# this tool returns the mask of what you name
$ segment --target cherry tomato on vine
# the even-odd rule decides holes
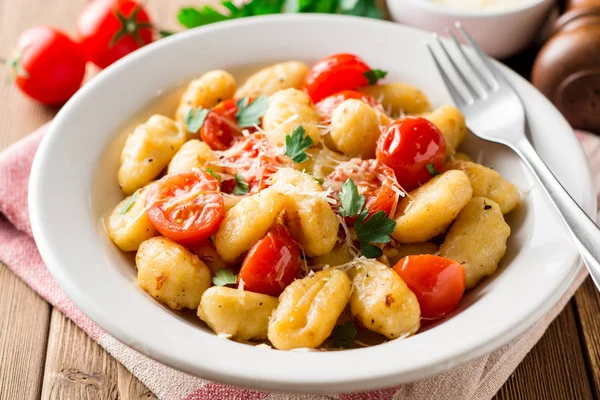
[[[71,40],[67,35],[56,29],[48,26],[37,26],[26,31],[20,35],[14,57],[9,62],[15,82],[22,92],[39,102],[49,105],[59,105],[67,101],[80,87],[84,77],[86,60],[80,45]]]
[[[355,90],[360,87],[375,83],[379,77],[385,76],[385,73],[381,76],[373,72],[378,70],[372,70],[362,59],[355,55],[344,53],[332,55],[321,60],[314,65],[308,73],[304,82],[304,90],[312,99],[316,103],[326,97],[338,92],[345,90]]]
[[[225,215],[224,203],[217,179],[207,172],[196,169],[167,175],[152,185],[147,201],[147,213],[152,223],[163,236],[184,244],[192,244],[207,239],[217,231],[221,222]]]
[[[395,178],[393,170],[380,162],[374,159],[363,160],[359,159],[353,159],[349,161],[339,164],[328,177],[326,181],[336,181],[341,183],[345,182],[348,178],[352,179],[356,185],[359,193],[365,196],[365,206],[369,210],[367,219],[378,211],[384,211],[388,217],[398,201],[401,190]],[[350,224],[355,222],[358,217],[347,217],[346,221]]]
[[[393,169],[399,184],[407,191],[413,190],[430,180],[436,171],[440,171],[444,166],[446,146],[444,137],[438,128],[431,122],[421,117],[405,117],[394,121],[386,126],[382,127],[382,132],[378,142],[376,156],[379,161]]]
[[[153,41],[153,29],[149,15],[139,1],[127,0],[94,0],[88,4],[77,20],[77,34],[88,59],[99,67],[104,68],[126,55]]]
[[[275,296],[279,296],[288,285],[292,283],[299,273],[302,265],[300,248],[285,227],[281,225],[277,225],[268,232],[266,236],[253,246],[245,258],[239,273],[238,283],[243,280],[245,290]]]
[[[416,297],[420,305],[422,317],[430,319],[439,318],[454,310],[460,301],[465,291],[465,270],[459,263],[442,257],[431,255],[417,255],[404,257],[394,266],[394,270],[399,274]]]
[[[372,107],[377,108],[383,111],[383,109],[377,100],[372,96],[353,90],[344,90],[329,96],[321,100],[315,106],[319,114],[321,115],[323,123],[329,123],[331,119],[331,115],[334,109],[346,100],[351,99],[355,99],[360,100]]]

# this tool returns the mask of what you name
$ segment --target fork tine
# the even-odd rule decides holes
[[[480,98],[480,99],[484,98],[484,94],[480,93],[479,91],[475,89],[471,82],[463,73],[448,50],[445,43],[436,36],[435,39],[440,47],[441,47],[444,53],[449,60],[455,71],[473,98]]]
[[[489,81],[479,70],[473,63],[471,59],[465,52],[463,48],[458,40],[454,34],[450,29],[446,28],[445,31],[449,37],[450,37],[458,51],[459,51],[463,59],[464,59],[478,79],[479,82],[488,90],[493,90],[493,85]]]
[[[431,56],[432,57],[436,67],[446,86],[449,91],[451,96],[458,106],[463,106],[468,103],[463,96],[457,89],[452,81],[445,72],[433,50],[430,42],[426,42],[426,45]]]
[[[488,57],[479,46],[472,38],[469,34],[463,27],[461,23],[457,21],[455,24],[456,27],[460,32],[463,37],[469,44],[474,50],[478,58],[487,70],[493,80],[494,88],[498,87],[500,81],[504,81],[503,77],[499,70],[490,62]]]

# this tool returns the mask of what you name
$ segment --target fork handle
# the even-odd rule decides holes
[[[585,212],[570,195],[550,170],[527,139],[523,139],[514,145],[515,150],[521,155],[522,159],[526,162],[549,196],[557,209],[561,217],[570,230],[577,246],[598,289],[600,289],[600,229],[596,224]]]

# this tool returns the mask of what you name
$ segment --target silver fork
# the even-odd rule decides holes
[[[596,285],[600,290],[600,229],[571,197],[537,153],[525,135],[526,120],[523,106],[519,97],[503,75],[457,21],[456,27],[475,53],[472,59],[463,49],[455,35],[449,29],[447,32],[455,49],[459,54],[463,62],[452,56],[447,44],[434,35],[432,42],[437,44],[446,58],[450,67],[444,68],[440,58],[433,49],[431,42],[427,42],[427,47],[444,82],[457,106],[465,116],[469,129],[477,136],[482,139],[503,144],[509,147],[518,154],[540,182],[572,234],[574,240]],[[465,65],[472,73],[468,76],[460,69],[459,64]],[[461,93],[455,82],[461,83],[465,90]]]

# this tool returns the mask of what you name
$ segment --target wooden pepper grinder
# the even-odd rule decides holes
[[[567,12],[558,18],[555,24],[552,36],[539,52],[532,71],[532,83],[553,102],[574,128],[583,129],[600,135],[600,0],[570,0],[568,4]]]

